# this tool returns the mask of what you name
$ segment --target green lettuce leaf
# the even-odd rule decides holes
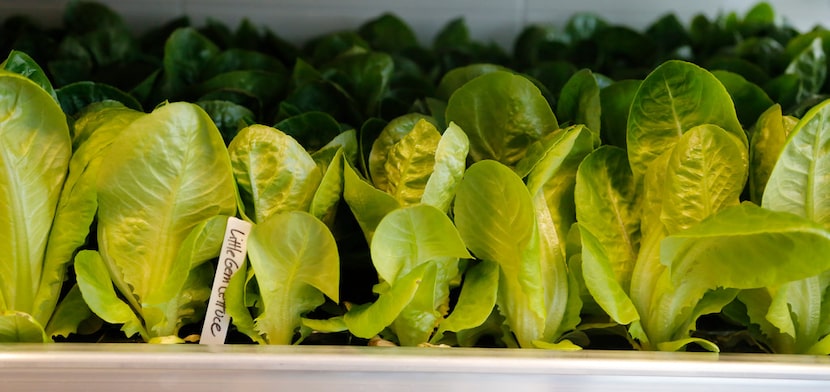
[[[315,193],[322,179],[322,172],[309,153],[291,137],[273,128],[261,125],[252,125],[241,130],[229,145],[228,149],[245,214],[256,222],[260,222],[277,213],[299,210],[308,211]]]
[[[546,314],[544,281],[539,260],[541,256],[539,235],[535,219],[535,212],[531,196],[520,179],[511,169],[495,161],[485,160],[474,164],[467,170],[457,192],[454,210],[455,222],[459,232],[473,255],[479,259],[498,263],[500,268],[500,278],[497,303],[500,311],[522,347],[533,347],[533,340],[544,340]]]
[[[762,204],[762,198],[771,173],[783,149],[789,135],[799,120],[790,116],[783,116],[781,105],[775,104],[761,114],[750,132],[749,163],[749,196],[751,201],[757,204]]]
[[[450,123],[444,132],[435,150],[435,163],[432,173],[427,181],[421,200],[422,203],[432,205],[445,212],[449,211],[459,182],[463,176],[466,166],[466,159],[469,152],[469,141],[465,133],[455,123]]]
[[[670,60],[655,68],[642,83],[632,103],[627,128],[627,143],[629,158],[635,178],[641,179],[650,163],[665,151],[672,149],[681,135],[697,125],[708,124],[717,125],[740,139],[746,145],[746,136],[738,120],[732,100],[725,88],[712,74],[696,65],[678,60]]]
[[[594,75],[589,69],[582,69],[576,73],[565,83],[560,92],[559,99],[556,104],[556,114],[559,122],[572,125],[581,124],[587,127],[592,133],[596,145],[600,144],[601,120],[600,88]]]
[[[22,75],[0,70],[0,140],[0,165],[3,169],[0,173],[0,241],[3,245],[4,262],[0,263],[0,311],[22,312],[31,317],[41,304],[35,302],[37,293],[40,289],[42,276],[63,276],[63,271],[51,270],[65,268],[63,264],[44,266],[44,259],[47,243],[63,183],[65,179],[71,152],[71,142],[65,116],[52,96],[39,85]],[[52,305],[36,323],[43,326],[47,323],[57,299],[53,296],[47,299]],[[8,325],[23,325],[15,322]]]
[[[339,258],[334,238],[326,225],[306,212],[292,211],[275,215],[253,227],[250,237],[248,250],[251,267],[256,275],[263,311],[255,320],[255,329],[270,344],[292,344],[296,330],[301,326],[301,317],[324,302],[323,294],[335,301],[339,301]]]
[[[830,140],[830,99],[814,107],[800,120],[792,131],[771,173],[763,195],[762,205],[773,210],[789,212],[806,218],[830,228],[830,200],[827,196],[826,190],[830,189],[830,154],[825,150]]]
[[[436,150],[441,139],[441,135],[434,126],[425,120],[420,120],[412,129],[391,148],[384,165],[384,171],[386,175],[386,187],[380,189],[394,196],[399,203],[405,206],[420,203],[427,182],[434,170]]]
[[[185,103],[173,103],[159,107],[150,114],[139,118],[122,131],[119,139],[110,146],[106,156],[107,164],[102,165],[97,185],[99,199],[98,236],[101,256],[112,281],[134,310],[140,312],[150,339],[176,335],[183,319],[179,315],[197,302],[193,299],[201,289],[191,286],[199,281],[209,282],[199,271],[200,266],[181,251],[187,239],[200,224],[218,215],[232,216],[236,214],[236,196],[231,165],[219,131],[204,111],[196,105]],[[180,305],[171,306],[171,300]]]
[[[466,133],[470,141],[470,158],[475,162],[487,159],[496,160],[509,166],[513,166],[523,158],[528,147],[534,142],[559,128],[555,115],[538,88],[527,78],[504,71],[495,71],[480,76],[468,82],[456,90],[449,99],[446,111],[446,122],[455,122]]]
[[[458,300],[449,316],[441,322],[432,340],[433,343],[440,341],[446,332],[458,332],[471,329],[482,325],[488,318],[496,305],[499,277],[499,268],[497,263],[488,261],[480,261],[479,263],[467,268],[464,276],[464,280]]]
[[[386,169],[386,164],[390,153],[394,146],[400,142],[419,122],[425,121],[431,124],[437,128],[434,118],[418,113],[410,113],[397,117],[384,126],[380,133],[372,142],[368,157],[368,171],[372,184],[379,189],[384,190],[388,188],[388,181]]]
[[[706,282],[710,287],[755,288],[775,285],[814,276],[830,268],[830,259],[822,256],[830,253],[830,233],[823,226],[790,213],[773,211],[745,203],[739,206],[731,207],[691,228],[668,237],[662,241],[660,253],[663,264],[669,266],[672,280],[676,285],[687,280]]]
[[[79,144],[71,157],[68,174],[63,186],[52,226],[46,251],[40,289],[37,294],[37,301],[40,305],[33,315],[38,319],[46,320],[54,309],[65,277],[66,265],[71,262],[76,251],[85,244],[98,207],[96,185],[100,168],[105,161],[104,157],[108,147],[112,144],[128,124],[144,114],[124,107],[119,104],[95,104],[88,107],[74,123],[73,133],[84,136],[78,138]]]
[[[446,214],[432,206],[421,204],[390,212],[379,224],[370,248],[373,263],[382,281],[390,285],[392,291],[398,280],[424,263],[435,264],[434,272],[425,275],[412,302],[402,309],[400,314],[392,324],[393,329],[402,345],[415,345],[427,342],[434,329],[449,309],[451,283],[456,280],[459,273],[458,258],[471,258],[458,232]]]
[[[363,232],[367,242],[371,244],[371,240],[375,232],[377,226],[383,217],[390,212],[400,207],[398,201],[392,196],[387,193],[376,188],[359,176],[353,167],[348,164],[344,164],[344,186],[343,197],[357,221]]]
[[[127,303],[120,299],[114,288],[106,265],[98,252],[85,250],[78,253],[74,263],[77,276],[78,285],[85,301],[93,312],[105,321],[115,324],[122,324],[122,330],[129,337],[139,333],[144,340],[149,340],[149,334],[133,308]]]

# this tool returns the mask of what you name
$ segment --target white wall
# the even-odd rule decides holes
[[[423,43],[429,43],[435,32],[452,19],[463,15],[475,39],[493,40],[505,47],[510,47],[513,39],[526,23],[547,23],[560,26],[574,13],[580,11],[595,11],[613,23],[622,24],[637,28],[646,26],[667,12],[674,12],[683,22],[688,23],[693,15],[702,11],[712,17],[720,12],[736,11],[742,14],[757,2],[753,0],[581,0],[577,1],[559,0],[236,0],[99,0],[123,15],[129,24],[139,30],[156,25],[180,15],[189,15],[194,23],[200,24],[208,17],[215,18],[234,26],[245,16],[257,24],[267,26],[288,40],[298,42],[321,33],[354,28],[385,11],[395,12],[413,27]],[[806,30],[817,24],[830,25],[830,0],[769,0],[778,13],[799,29]],[[67,0],[0,0],[0,20],[14,13],[26,13],[37,16],[46,25],[58,25]]]

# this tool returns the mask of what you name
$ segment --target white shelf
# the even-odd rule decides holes
[[[830,357],[770,355],[612,351],[559,352],[538,350],[498,349],[420,348],[231,345],[214,347],[193,345],[165,346],[141,344],[68,344],[26,345],[0,345],[0,391],[88,391],[93,390],[132,391],[253,391],[297,390],[304,392],[385,390],[404,391],[537,391],[693,391],[722,392],[761,391],[830,391]]]

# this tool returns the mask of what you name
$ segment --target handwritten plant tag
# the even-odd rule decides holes
[[[216,273],[201,335],[200,344],[224,344],[230,319],[226,312],[225,294],[231,278],[245,260],[247,248],[247,241],[252,225],[251,223],[233,217],[229,217],[226,228]]]

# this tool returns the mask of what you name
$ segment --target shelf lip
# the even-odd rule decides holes
[[[30,372],[71,371],[75,372],[92,371],[100,373],[129,370],[177,372],[199,371],[262,372],[335,372],[340,373],[391,372],[399,374],[448,374],[559,375],[574,376],[673,377],[752,379],[776,379],[811,380],[830,384],[830,357],[825,356],[651,352],[590,350],[567,352],[525,349],[435,348],[327,346],[272,346],[232,345],[216,346],[182,345],[171,346],[140,344],[8,344],[0,346],[0,376],[22,370]]]

